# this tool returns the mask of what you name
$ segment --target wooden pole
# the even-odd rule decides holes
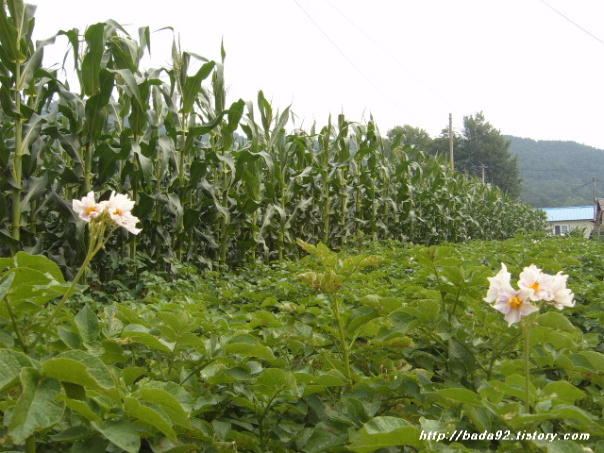
[[[450,165],[452,170],[454,170],[454,161],[453,140],[453,136],[452,117],[452,113],[450,113],[449,116],[449,151]]]

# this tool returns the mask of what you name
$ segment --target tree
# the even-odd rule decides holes
[[[387,132],[387,136],[389,140],[394,141],[398,135],[402,135],[400,145],[409,145],[414,146],[420,150],[426,151],[431,147],[432,139],[428,132],[423,129],[411,126],[407,124],[403,126],[396,126]]]
[[[462,138],[454,152],[455,169],[482,178],[484,173],[484,180],[497,186],[503,190],[511,197],[517,199],[521,193],[521,187],[522,181],[519,175],[517,158],[509,153],[510,141],[505,139],[501,132],[485,120],[484,113],[480,112],[473,116],[465,116],[463,120],[464,127]]]

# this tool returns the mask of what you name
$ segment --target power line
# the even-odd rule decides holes
[[[347,21],[386,55],[410,75],[451,110],[451,109],[455,110],[445,98],[444,98],[430,86],[428,85],[410,70],[396,57],[378,42],[374,39],[353,21],[330,1],[328,0],[324,0]]]
[[[297,0],[293,0],[298,7],[307,17],[313,24],[323,35],[335,48],[340,54],[362,77],[375,89],[386,99],[394,106],[398,109],[406,113],[408,112],[399,105],[389,96],[375,83],[357,66],[354,62],[321,27],[314,19],[301,5]]]
[[[555,12],[575,26],[602,44],[604,44],[604,41],[599,38],[578,24],[549,4],[544,0],[540,0],[540,1]]]
[[[585,173],[594,172],[593,168],[591,169],[579,169],[575,170],[561,169],[534,169],[522,167],[522,171],[527,171],[544,172],[548,172],[569,173]]]

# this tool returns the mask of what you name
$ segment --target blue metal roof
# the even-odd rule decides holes
[[[548,221],[551,222],[570,221],[585,220],[594,220],[594,206],[581,206],[577,207],[546,208],[541,209],[546,212]]]

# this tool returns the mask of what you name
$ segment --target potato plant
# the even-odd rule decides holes
[[[47,319],[47,304],[67,289],[57,265],[45,258],[22,253],[2,260],[0,319],[0,406],[4,419],[1,437],[4,447],[35,451],[276,452],[411,452],[599,451],[604,442],[602,425],[604,349],[602,323],[602,244],[578,238],[525,237],[501,241],[472,241],[463,245],[411,246],[395,242],[373,243],[337,254],[324,247],[304,246],[312,254],[297,262],[250,266],[236,273],[180,268],[181,277],[142,271],[143,288],[126,279],[114,282],[122,291],[84,291],[71,300],[33,349],[31,343]],[[560,312],[552,306],[537,313],[530,338],[530,412],[526,412],[521,329],[507,322],[484,301],[490,277],[505,259],[512,274],[537,261],[547,273],[566,272],[577,304]],[[475,439],[444,440],[422,437],[422,432],[453,433],[456,429],[476,434]],[[545,441],[525,435],[532,433],[589,435],[589,439]],[[510,433],[525,433],[524,439],[511,440]]]

